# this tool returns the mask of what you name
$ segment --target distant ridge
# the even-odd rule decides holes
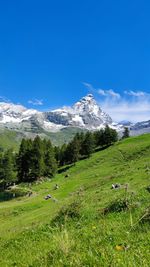
[[[88,95],[84,97],[76,103],[71,107],[63,107],[59,109],[51,111],[44,112],[40,112],[34,109],[28,109],[21,105],[16,105],[12,103],[8,103],[0,102],[0,126],[9,129],[14,130],[18,130],[36,132],[46,131],[49,132],[55,132],[59,131],[64,128],[69,127],[78,127],[84,129],[93,130],[102,128],[106,126],[107,123],[111,127],[117,127],[117,124],[113,123],[113,122],[110,116],[104,112],[96,102],[92,94],[88,94]]]
[[[98,104],[91,93],[82,98],[71,107],[67,106],[51,111],[41,112],[34,109],[28,109],[21,105],[17,105],[10,103],[0,102],[0,129],[7,129],[13,131],[18,132],[28,137],[33,137],[38,134],[44,137],[52,133],[61,133],[64,129],[68,129],[66,132],[68,133],[70,128],[78,129],[83,130],[98,130],[108,125],[112,128],[117,130],[121,136],[124,127],[128,127],[130,130],[130,135],[137,135],[150,132],[150,120],[145,122],[132,123],[125,120],[118,123],[113,122],[113,121],[109,114],[105,113]]]

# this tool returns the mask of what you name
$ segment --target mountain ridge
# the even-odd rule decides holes
[[[35,109],[29,109],[23,106],[22,105],[4,102],[0,102],[0,129],[5,129],[21,133],[27,137],[34,136],[38,134],[44,137],[49,135],[51,133],[56,133],[60,132],[64,129],[76,128],[78,132],[78,130],[98,130],[105,127],[107,125],[116,130],[117,130],[120,136],[125,126],[130,129],[130,135],[138,135],[150,132],[150,120],[143,122],[132,123],[125,120],[119,123],[113,121],[109,114],[105,113],[97,103],[92,94],[88,94],[82,98],[73,105],[71,107],[67,106],[62,107],[54,110],[42,112]]]
[[[92,94],[88,94],[88,95],[84,97],[77,102],[71,107],[63,107],[55,110],[43,112],[32,109],[28,109],[21,105],[16,105],[12,103],[8,103],[2,102],[0,104],[0,125],[9,129],[20,130],[34,130],[35,128],[40,129],[40,128],[48,132],[56,132],[66,127],[77,127],[89,130],[94,130],[105,127],[107,123],[114,128],[115,123],[113,123],[112,118],[102,110],[95,100]]]

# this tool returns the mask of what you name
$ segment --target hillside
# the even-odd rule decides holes
[[[20,143],[22,138],[23,138],[23,135],[14,131],[4,129],[0,129],[0,147],[4,149],[11,148],[18,149]]]
[[[16,150],[18,149],[21,142],[22,138],[29,138],[34,139],[38,134],[43,140],[43,138],[50,139],[53,144],[53,145],[60,146],[64,144],[65,143],[67,143],[73,139],[74,135],[78,132],[83,132],[87,131],[79,128],[71,127],[67,127],[69,128],[64,128],[59,131],[60,132],[54,133],[46,132],[36,133],[28,132],[24,133],[17,131],[5,129],[0,129],[0,147],[2,147],[4,149],[10,148],[14,148]]]
[[[112,266],[116,267],[127,266],[131,267],[136,266],[149,266],[150,221],[150,189],[148,189],[150,185],[150,135],[146,134],[138,137],[133,137],[117,143],[113,146],[105,150],[94,153],[90,159],[83,160],[61,171],[54,179],[29,186],[22,185],[20,190],[28,192],[32,190],[32,196],[19,197],[8,201],[2,201],[3,197],[1,194],[0,211],[0,241],[1,245],[0,256],[0,266],[19,266],[17,267],[38,266],[65,266],[69,267],[88,266]],[[120,189],[111,189],[111,185],[117,183],[121,184]],[[52,194],[52,199],[46,200],[43,198],[48,194]],[[56,183],[59,185],[59,189],[53,190]]]

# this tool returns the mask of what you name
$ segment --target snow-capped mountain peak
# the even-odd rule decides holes
[[[96,115],[94,116],[99,116],[101,112],[101,110],[99,106],[97,104],[92,94],[88,94],[88,95],[84,97],[73,106],[74,111],[78,114],[82,114],[89,113]]]
[[[59,108],[59,109],[47,112],[41,112],[34,109],[28,109],[24,106],[11,103],[0,102],[0,127],[9,129],[21,132],[24,134],[33,135],[39,133],[45,134],[45,132],[55,132],[59,131],[63,128],[70,127],[76,127],[84,129],[93,130],[104,128],[108,124],[111,128],[115,129],[120,133],[124,130],[124,126],[128,126],[130,129],[130,134],[133,135],[140,133],[150,132],[150,121],[138,123],[134,124],[129,122],[124,121],[120,123],[116,123],[112,121],[111,117],[103,111],[94,98],[92,94],[88,94],[77,102],[71,107],[70,106]]]
[[[17,104],[10,103],[0,102],[0,123],[4,123],[4,124],[9,122],[16,123],[20,123],[22,120],[27,119],[28,119],[35,114],[40,113],[36,110],[30,109],[28,109],[21,105]]]
[[[82,98],[71,107],[65,107],[49,112],[47,118],[54,123],[59,124],[61,123],[62,125],[79,127],[87,129],[95,129],[99,128],[103,125],[110,124],[112,123],[112,120],[109,115],[108,115],[102,111],[100,107],[97,103],[92,94],[88,94],[88,95]]]
[[[74,127],[78,127],[91,130],[103,128],[107,124],[112,124],[112,120],[109,115],[104,112],[97,103],[92,94],[88,94],[88,95],[82,98],[76,103],[71,107],[65,107],[55,110],[47,112],[40,112],[36,110],[32,109],[28,109],[23,106],[19,105],[15,105],[11,103],[0,103],[0,124],[8,128],[26,129],[31,130],[35,128],[37,132],[39,128],[48,131],[57,131],[62,128],[71,126]]]
[[[25,111],[27,109],[21,105],[16,105],[12,103],[10,103],[0,102],[0,112],[6,112],[7,114],[11,114],[13,112],[16,114],[18,114]]]

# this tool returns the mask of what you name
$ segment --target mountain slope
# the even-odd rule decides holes
[[[102,266],[113,266],[117,267],[124,266],[140,266],[149,267],[149,259],[150,225],[141,219],[149,206],[150,200],[150,193],[146,189],[150,184],[150,163],[149,159],[150,149],[150,135],[142,135],[144,136],[130,138],[120,142],[113,146],[105,150],[95,153],[90,159],[82,160],[68,170],[57,175],[52,181],[48,181],[34,185],[32,185],[32,189],[27,187],[26,190],[32,190],[33,194],[31,197],[26,196],[22,198],[0,203],[0,218],[1,224],[0,233],[1,239],[0,262],[2,266],[77,266],[93,266],[97,267]],[[129,202],[129,208],[121,211],[120,206],[124,200]],[[119,183],[123,185],[121,189],[115,190],[111,189],[112,183]],[[50,200],[48,201],[44,200],[44,196],[50,193],[57,201]],[[56,183],[60,186],[58,190],[53,190]],[[66,179],[66,174],[70,174]]]
[[[3,128],[0,128],[0,148],[6,149],[11,148],[15,149],[17,151],[21,142],[22,138],[29,138],[34,139],[37,134],[42,138],[50,139],[54,146],[60,146],[64,144],[65,143],[67,143],[73,139],[74,135],[78,132],[83,132],[86,130],[74,127],[66,127],[68,128],[64,128],[57,132],[48,132],[42,131],[41,133],[31,132],[33,131],[29,132],[16,131]]]
[[[22,133],[17,133],[17,132],[5,129],[0,129],[0,148],[5,149],[12,148],[16,150],[19,148],[19,145],[21,141],[24,136]]]

